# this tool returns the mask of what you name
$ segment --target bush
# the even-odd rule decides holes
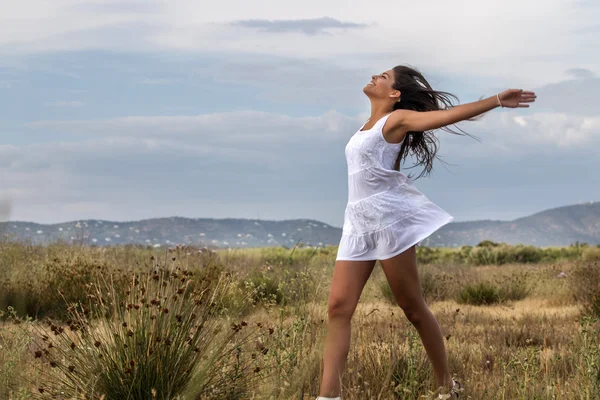
[[[533,289],[528,282],[527,273],[522,273],[518,274],[509,276],[506,280],[501,283],[499,289],[499,294],[502,301],[512,300],[513,301],[521,300],[525,298],[530,295]]]
[[[230,290],[230,282],[228,274],[222,274],[212,286],[197,290],[191,289],[193,272],[178,268],[159,268],[151,272],[131,275],[129,287],[122,292],[114,286],[112,276],[102,276],[90,286],[84,302],[70,304],[67,309],[69,317],[68,328],[49,322],[49,333],[37,324],[32,327],[37,334],[35,355],[40,361],[45,383],[39,389],[36,397],[132,399],[172,399],[182,394],[190,382],[194,383],[194,398],[234,398],[245,393],[248,379],[255,379],[250,366],[259,363],[262,358],[248,355],[242,350],[247,342],[256,340],[255,328],[248,327],[246,322],[233,323],[221,318],[222,300]]]
[[[499,291],[498,287],[491,283],[487,282],[479,282],[481,283],[466,286],[459,292],[457,301],[462,304],[481,305],[493,304],[501,301],[500,291]]]
[[[600,261],[581,261],[572,269],[570,279],[570,284],[573,296],[576,300],[583,305],[584,313],[590,315],[600,318]]]
[[[600,261],[600,247],[596,247],[596,248],[591,247],[583,250],[582,256],[582,260],[588,262],[596,261]]]
[[[378,281],[380,292],[385,300],[389,303],[397,306],[397,302],[392,290],[387,280],[383,279],[382,279]]]

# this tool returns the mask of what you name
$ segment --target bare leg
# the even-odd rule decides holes
[[[395,298],[407,318],[417,330],[433,367],[435,378],[438,386],[452,387],[452,380],[449,370],[442,333],[438,323],[426,304],[422,294],[422,290],[417,268],[415,245],[404,252],[389,259],[380,261]]]
[[[371,261],[336,261],[333,276],[328,305],[328,321],[324,352],[324,368],[320,392],[320,396],[327,397],[340,397],[341,387],[340,383],[350,345],[351,331],[351,319],[356,307],[363,289],[375,265],[375,260]]]

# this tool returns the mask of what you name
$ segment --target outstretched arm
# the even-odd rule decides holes
[[[479,101],[459,105],[446,110],[420,112],[408,110],[397,110],[392,113],[388,119],[388,123],[390,131],[394,131],[403,136],[406,132],[417,131],[426,131],[436,129],[475,117],[499,106],[510,108],[524,108],[529,107],[529,103],[535,101],[536,96],[534,92],[517,89],[510,89],[501,93]]]

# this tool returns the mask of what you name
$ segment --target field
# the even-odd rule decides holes
[[[314,399],[318,391],[323,343],[326,332],[328,291],[335,258],[335,247],[281,249],[213,250],[179,246],[163,250],[132,246],[112,247],[83,247],[57,243],[46,247],[0,241],[0,399],[56,398],[61,399]],[[444,333],[451,372],[464,385],[463,399],[600,399],[600,248],[579,243],[565,248],[541,249],[484,242],[478,246],[455,249],[417,248],[423,292]],[[431,368],[417,333],[393,301],[382,271],[377,265],[363,293],[353,321],[351,348],[343,381],[343,399],[434,399],[435,384]]]

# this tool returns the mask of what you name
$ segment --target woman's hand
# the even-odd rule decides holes
[[[537,97],[534,92],[530,91],[524,91],[521,89],[510,89],[498,94],[499,99],[502,107],[509,108],[525,108],[529,107],[529,103],[534,102]]]

